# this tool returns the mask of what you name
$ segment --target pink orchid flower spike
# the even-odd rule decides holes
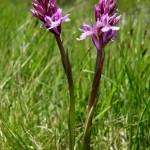
[[[119,27],[117,27],[117,25],[120,19],[120,16],[117,15],[116,4],[116,0],[99,0],[99,2],[96,6],[95,4],[95,16],[96,24],[94,25],[88,25],[84,23],[81,28],[81,31],[82,33],[79,39],[77,40],[83,40],[89,37],[91,38],[97,50],[99,50],[103,48],[105,46],[111,41],[114,41],[116,36],[116,31],[120,30],[119,29]]]
[[[51,31],[52,33],[57,34],[59,35],[61,32],[61,25],[63,22],[67,22],[70,21],[69,16],[68,14],[64,16],[62,14],[62,9],[58,8],[56,2],[56,0],[34,0],[32,4],[33,8],[31,11],[33,16],[37,18],[43,22],[42,27],[47,28],[47,30]]]

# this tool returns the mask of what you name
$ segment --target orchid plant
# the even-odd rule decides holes
[[[33,5],[33,9],[31,11],[33,16],[37,18],[43,22],[42,27],[46,28],[49,31],[53,34],[55,38],[60,51],[62,63],[65,73],[67,77],[69,90],[70,99],[69,114],[68,120],[69,136],[69,141],[70,150],[73,150],[74,145],[75,141],[75,118],[75,107],[74,88],[74,84],[72,74],[72,70],[70,62],[67,51],[65,51],[61,37],[61,27],[62,23],[67,22],[70,20],[68,16],[68,15],[63,16],[62,14],[62,10],[59,8],[58,7],[56,3],[56,0],[34,0],[32,4]]]
[[[88,107],[85,125],[83,139],[83,149],[86,150],[90,150],[92,121],[97,103],[96,95],[97,95],[99,87],[101,77],[104,63],[104,49],[107,44],[111,41],[114,41],[116,38],[116,32],[120,29],[117,25],[120,19],[120,16],[118,16],[116,6],[116,0],[99,0],[98,4],[95,5],[95,19],[96,23],[91,25],[84,23],[83,24],[80,30],[82,34],[81,35],[78,39],[79,40],[83,40],[89,37],[92,39],[93,43],[96,48],[97,55],[95,67],[95,71],[91,89],[88,102]],[[72,74],[72,69],[68,55],[67,51],[65,51],[61,37],[61,29],[62,23],[67,22],[70,20],[68,15],[63,16],[62,11],[57,5],[55,0],[34,0],[33,3],[32,15],[37,18],[43,23],[41,27],[45,28],[53,34],[55,38],[60,51],[61,57],[62,62],[65,73],[67,77],[69,89],[70,101],[68,122],[69,134],[69,139],[70,143],[69,144],[70,150],[74,150],[75,138],[75,103],[74,88],[74,84]]]
[[[99,2],[96,6],[95,4],[95,16],[96,24],[94,25],[89,25],[84,23],[81,29],[82,34],[78,40],[83,40],[89,37],[91,38],[95,46],[97,51],[97,55],[95,69],[94,77],[90,94],[88,102],[88,107],[86,119],[84,134],[83,143],[83,149],[88,150],[90,149],[90,144],[92,121],[97,102],[96,97],[98,90],[101,77],[103,68],[104,60],[104,48],[110,41],[114,41],[116,38],[116,31],[120,30],[118,29],[120,28],[116,26],[118,23],[120,19],[120,16],[117,15],[116,4],[116,0],[99,0]]]

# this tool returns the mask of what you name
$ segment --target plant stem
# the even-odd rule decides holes
[[[72,70],[68,55],[69,54],[65,51],[62,40],[61,41],[60,35],[55,34],[55,37],[60,51],[61,57],[62,62],[65,73],[66,74],[69,88],[70,101],[69,108],[68,126],[69,130],[69,146],[70,150],[73,150],[74,149],[75,141],[75,103],[74,88],[74,84],[72,74]]]
[[[87,113],[85,126],[83,138],[83,149],[86,150],[90,150],[91,136],[92,121],[93,117],[97,102],[96,98],[100,82],[103,66],[104,59],[103,50],[103,49],[97,51],[97,55],[95,69],[94,77],[91,90],[88,102],[88,109]]]

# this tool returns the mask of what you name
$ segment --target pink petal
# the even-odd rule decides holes
[[[92,36],[94,33],[90,31],[89,31],[82,33],[80,37],[81,38],[76,39],[79,40],[83,40],[87,38],[88,37]]]
[[[104,27],[100,30],[103,32],[108,32],[111,28],[108,26]]]
[[[121,28],[114,26],[112,26],[109,28],[115,31],[119,30]]]
[[[49,28],[47,29],[49,30],[57,27],[60,26],[61,22],[61,20],[58,20],[54,22],[51,22],[51,24]]]
[[[69,15],[68,15],[61,17],[61,22],[69,22],[70,20]]]

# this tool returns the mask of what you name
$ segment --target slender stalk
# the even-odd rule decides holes
[[[75,105],[74,88],[74,84],[72,74],[72,70],[68,55],[69,54],[65,51],[62,40],[61,41],[60,35],[55,34],[55,38],[56,40],[60,51],[61,57],[62,62],[65,73],[66,74],[69,87],[70,102],[69,107],[68,127],[69,129],[69,146],[70,150],[73,150],[74,149],[75,139]]]
[[[98,90],[100,82],[103,66],[104,59],[103,50],[103,49],[97,51],[97,55],[95,69],[94,77],[91,90],[88,102],[88,108],[86,120],[84,133],[83,140],[83,149],[86,150],[90,150],[91,136],[92,121],[93,117],[97,102],[96,97]]]

